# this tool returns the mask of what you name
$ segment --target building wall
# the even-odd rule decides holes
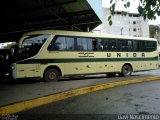
[[[143,21],[143,17],[139,17],[138,14],[132,13],[134,14],[130,13],[129,13],[125,16],[123,16],[119,13],[121,12],[115,12],[117,13],[113,16],[112,17],[112,21],[113,23],[111,27],[108,22],[108,17],[110,16],[110,12],[108,8],[103,8],[103,18],[102,22],[103,22],[99,27],[94,30],[94,32],[103,33],[111,34],[126,35],[140,37],[149,37],[149,25],[148,20]]]

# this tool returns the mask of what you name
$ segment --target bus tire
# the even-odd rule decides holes
[[[126,77],[126,76],[130,76],[132,73],[132,67],[129,65],[124,65],[122,68],[121,74],[119,75]]]
[[[47,82],[54,81],[58,81],[60,79],[60,75],[58,71],[55,69],[47,69],[44,74],[44,81]]]

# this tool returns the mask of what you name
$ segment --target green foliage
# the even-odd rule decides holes
[[[155,25],[151,25],[150,24],[149,29],[151,32],[157,31],[158,33],[160,30],[159,26]]]
[[[140,0],[139,6],[138,7],[138,11],[141,17],[142,15],[145,21],[146,17],[147,18],[152,20],[153,18],[155,21],[156,17],[156,13],[159,17],[160,15],[160,0]],[[115,8],[116,2],[114,0],[110,0],[111,5],[110,7],[110,11],[111,15],[114,15]],[[124,3],[124,7],[126,8],[129,8],[131,4],[129,0],[120,0]],[[122,16],[127,14],[127,12],[126,14],[123,10],[121,16],[122,14]],[[109,23],[111,20],[110,18]]]
[[[109,24],[111,27],[112,23],[111,16],[108,17]]]
[[[78,3],[81,4],[85,1],[82,0],[77,0]]]
[[[110,27],[112,24],[112,20],[110,20],[109,23]]]
[[[127,3],[127,7],[130,7],[130,2],[128,1]]]
[[[155,25],[149,25],[149,31],[151,36],[156,36],[156,32],[159,32],[160,30],[159,26]]]
[[[123,11],[121,13],[122,16],[126,16],[127,14],[127,12]]]

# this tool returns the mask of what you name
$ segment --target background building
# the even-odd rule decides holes
[[[160,52],[160,24],[158,25],[150,25],[149,27],[150,37],[153,38],[157,39],[159,44],[159,54]]]
[[[129,13],[125,16],[123,16],[121,15],[121,11],[116,11],[114,16],[112,16],[112,21],[113,23],[111,27],[108,22],[108,17],[110,16],[110,12],[109,8],[103,8],[103,17],[102,24],[95,29],[94,30],[93,32],[102,33],[112,34],[125,35],[139,37],[149,37],[149,26],[148,19],[147,19],[144,21],[143,17],[136,13]]]

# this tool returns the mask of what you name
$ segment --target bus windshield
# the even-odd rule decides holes
[[[50,35],[31,35],[29,36],[23,40],[21,47],[19,50],[19,55],[21,59],[23,59],[31,57],[37,54],[42,46],[49,36]]]

